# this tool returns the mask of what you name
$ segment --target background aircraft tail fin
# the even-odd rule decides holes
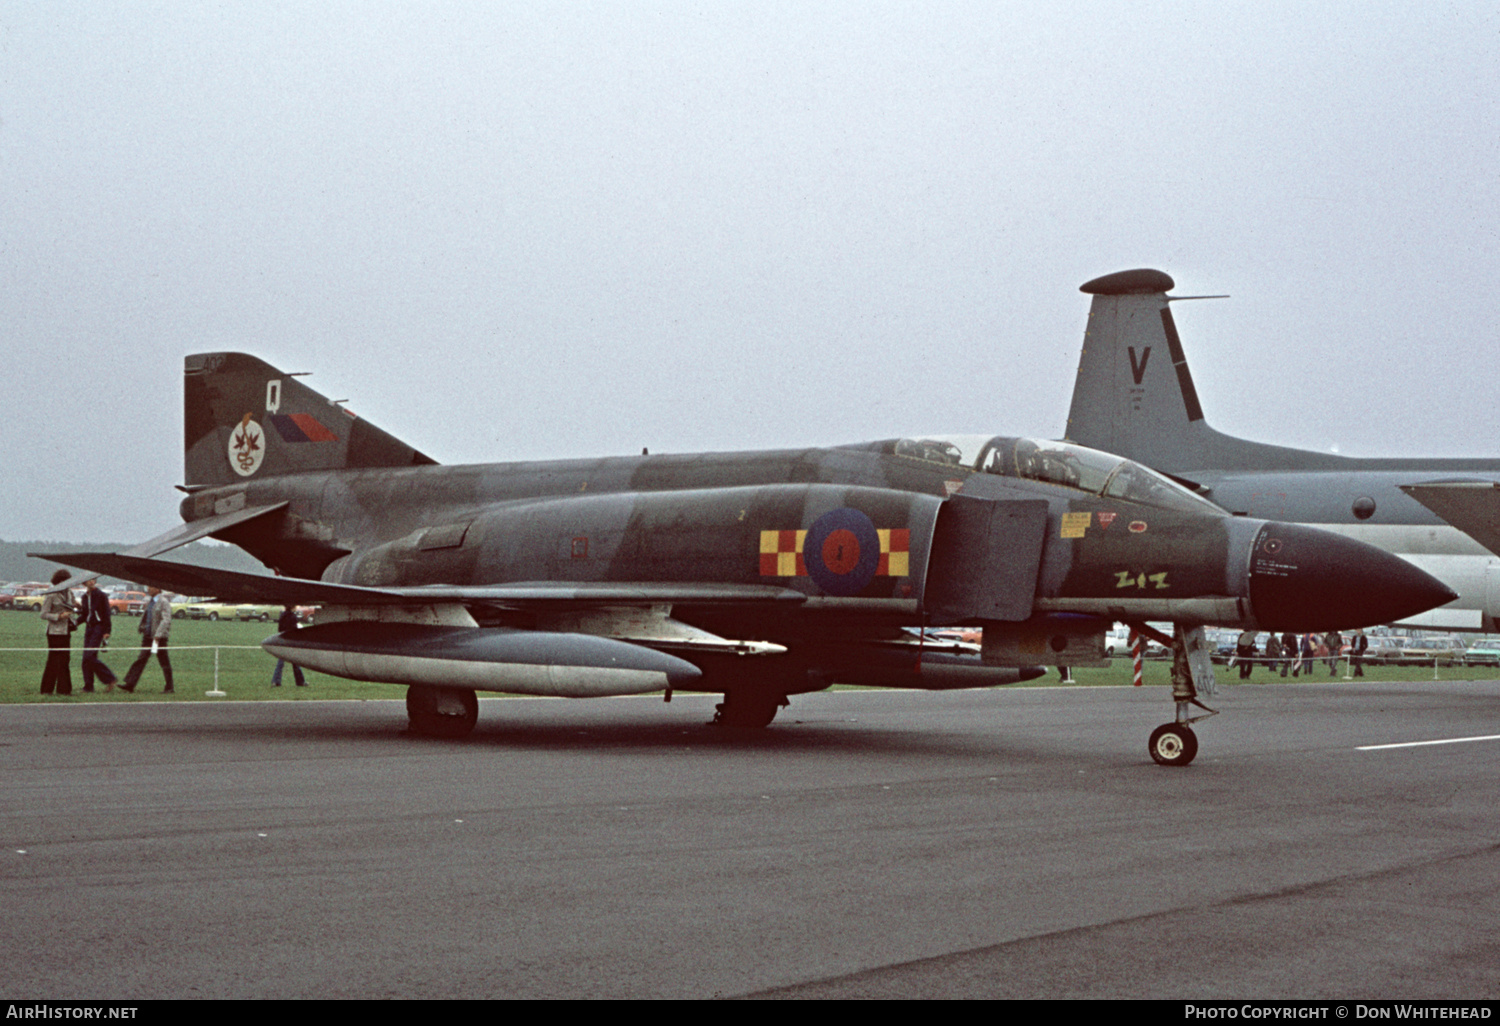
[[[215,486],[289,473],[350,468],[395,467],[432,464],[436,461],[341,407],[289,375],[255,357],[240,353],[205,353],[185,357],[185,483],[190,486]]]
[[[1080,290],[1093,296],[1066,432],[1067,440],[1126,457],[1169,474],[1186,474],[1207,468],[1273,469],[1337,463],[1339,458],[1241,439],[1214,430],[1206,422],[1166,295],[1174,285],[1173,278],[1158,270],[1136,268],[1087,281]]]
[[[1158,270],[1137,269],[1099,277],[1080,287],[1093,296],[1065,437],[1077,443],[1132,458],[1154,467],[1179,469],[1194,463],[1196,434],[1207,427],[1172,318],[1166,292],[1175,286],[1172,278]]]

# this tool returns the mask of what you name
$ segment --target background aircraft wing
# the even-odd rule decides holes
[[[1465,480],[1461,481],[1439,481],[1400,486],[1402,490],[1432,511],[1448,523],[1473,538],[1491,551],[1500,554],[1500,483],[1486,480]]]

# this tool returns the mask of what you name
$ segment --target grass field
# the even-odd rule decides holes
[[[261,641],[275,632],[274,623],[174,620],[169,649],[175,680],[175,695],[162,695],[163,680],[156,659],[149,661],[134,695],[118,691],[107,695],[99,684],[94,694],[82,694],[81,656],[82,630],[74,633],[71,666],[74,693],[70,699],[38,694],[46,651],[12,651],[18,648],[45,648],[44,623],[37,614],[5,610],[0,611],[0,702],[161,701],[216,701],[204,694],[214,687],[217,646],[219,687],[232,699],[351,699],[404,698],[405,686],[361,683],[316,673],[307,673],[308,688],[295,687],[291,667],[284,668],[282,687],[272,687],[270,680],[275,660],[258,647]],[[138,617],[116,617],[115,633],[101,659],[121,678],[139,651]]]
[[[258,647],[260,642],[275,631],[273,624],[174,620],[170,650],[175,679],[175,695],[163,696],[161,673],[154,658],[148,665],[135,694],[81,693],[82,679],[79,665],[82,633],[75,633],[71,664],[74,690],[71,699],[38,694],[45,654],[44,622],[34,613],[5,610],[0,611],[0,702],[47,702],[216,701],[204,694],[214,687],[217,648],[219,689],[235,700],[361,699],[404,698],[405,686],[354,682],[308,672],[308,688],[295,688],[290,667],[285,668],[282,688],[271,687],[270,678],[275,661]],[[1438,668],[1426,667],[1367,667],[1365,679],[1373,681],[1488,680],[1500,678],[1500,669],[1485,667]],[[121,678],[139,651],[135,617],[117,618],[116,633],[102,658]],[[1131,683],[1131,660],[1122,658],[1106,668],[1073,670],[1074,683],[1085,686],[1122,686]],[[1146,662],[1143,677],[1145,685],[1168,685],[1169,669],[1165,661]],[[1338,676],[1330,676],[1326,666],[1320,662],[1312,675],[1299,678],[1299,682],[1341,680],[1346,668],[1340,663]],[[1284,679],[1258,667],[1253,674],[1251,684],[1281,683]],[[1219,667],[1218,678],[1222,685],[1239,684],[1237,670]],[[1055,669],[1038,681],[1018,686],[1059,686]]]

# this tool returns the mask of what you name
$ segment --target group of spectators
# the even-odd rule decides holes
[[[70,665],[71,634],[81,626],[85,630],[81,664],[84,693],[94,692],[96,678],[109,694],[115,690],[118,678],[99,656],[112,632],[112,617],[108,594],[99,589],[97,579],[87,580],[82,598],[76,605],[68,590],[47,593],[41,608],[49,650],[41,683],[41,694],[72,695],[72,681]],[[170,600],[158,587],[147,587],[148,596],[137,629],[141,636],[140,652],[118,685],[121,691],[133,693],[153,653],[157,657],[164,679],[163,693],[174,694],[173,671],[167,649],[173,618]],[[298,628],[296,613],[288,604],[278,621],[278,629],[284,633]],[[51,579],[53,587],[66,582],[71,574],[66,570],[57,570]],[[278,659],[272,678],[273,687],[281,684],[283,661]],[[302,668],[293,664],[296,686],[307,686]]]
[[[1278,670],[1281,677],[1295,677],[1304,672],[1311,677],[1315,665],[1321,660],[1328,666],[1330,676],[1337,675],[1337,667],[1345,645],[1345,638],[1336,629],[1321,636],[1315,633],[1299,635],[1290,632],[1280,635],[1272,633],[1267,636],[1262,655],[1256,654],[1257,633],[1246,629],[1237,639],[1234,663],[1238,665],[1240,680],[1250,680],[1252,669],[1257,662],[1266,664],[1274,675]],[[1369,639],[1361,628],[1349,638],[1349,657],[1353,676],[1363,676],[1364,657],[1369,647]]]
[[[70,662],[71,634],[81,626],[84,630],[84,645],[81,663],[84,692],[95,692],[95,679],[104,684],[107,693],[114,692],[118,678],[100,658],[100,652],[112,633],[112,617],[108,595],[98,588],[96,578],[85,582],[85,593],[77,605],[67,590],[47,593],[41,608],[41,617],[47,622],[46,633],[49,651],[41,683],[41,694],[71,695],[72,691]],[[138,627],[141,638],[140,652],[118,687],[125,692],[133,692],[152,655],[156,655],[164,677],[164,693],[174,693],[173,674],[167,647],[173,618],[170,601],[158,588],[151,587]],[[65,570],[57,570],[50,581],[55,586],[64,583],[71,575]]]

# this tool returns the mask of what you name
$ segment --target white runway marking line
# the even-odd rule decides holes
[[[1386,744],[1361,746],[1357,746],[1356,751],[1368,751],[1461,743],[1479,741],[1500,740],[1500,735],[1485,735],[1479,736]]]

